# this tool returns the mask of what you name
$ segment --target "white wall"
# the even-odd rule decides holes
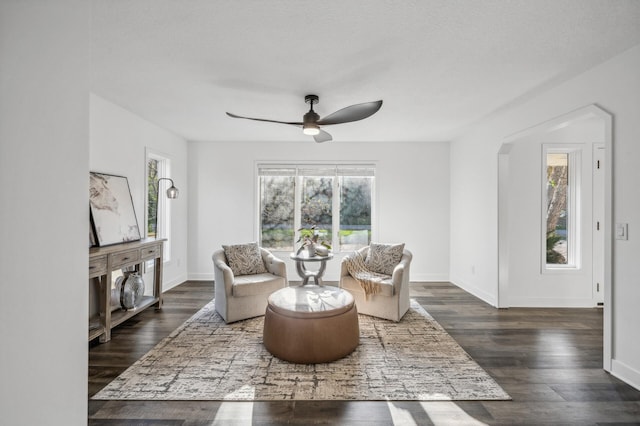
[[[640,178],[640,143],[640,72],[640,45],[530,100],[489,117],[467,131],[465,135],[451,143],[451,224],[451,281],[495,305],[497,290],[497,153],[504,140],[510,135],[590,104],[595,103],[613,114],[614,131],[613,152],[613,212],[614,222],[629,222],[629,241],[613,241],[613,256],[613,367],[612,372],[635,386],[640,388],[640,341],[637,337],[637,329],[640,324],[640,310],[636,308],[640,297],[640,285],[636,265],[640,255],[640,239],[635,231],[640,225],[640,192],[636,189]]]
[[[127,177],[133,199],[135,212],[140,230],[144,233],[145,214],[146,170],[146,148],[150,148],[163,154],[171,160],[171,174],[176,186],[180,191],[179,198],[167,201],[171,203],[172,221],[171,226],[172,238],[170,261],[165,263],[163,277],[163,289],[166,290],[187,280],[187,216],[188,196],[187,173],[187,144],[184,139],[92,93],[90,99],[90,170]]]
[[[88,115],[90,2],[62,0],[57,2],[0,2],[0,184],[3,190],[0,205],[0,270],[2,275],[0,305],[0,423],[8,425],[86,425],[87,411],[87,372],[88,248],[86,222],[88,215]]]
[[[448,280],[449,248],[449,143],[344,143],[334,142],[319,144],[305,140],[294,143],[189,143],[189,187],[191,192],[189,208],[189,275],[190,279],[213,279],[211,254],[223,244],[230,244],[257,241],[255,175],[255,164],[259,161],[368,161],[377,163],[376,185],[378,213],[376,242],[404,242],[414,255],[411,270],[411,279],[415,281],[433,281]],[[327,263],[326,280],[335,281],[339,279],[340,257]],[[288,272],[290,279],[298,279],[294,266],[289,261]],[[277,255],[288,261],[288,252]]]

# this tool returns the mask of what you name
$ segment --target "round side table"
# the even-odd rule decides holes
[[[332,252],[325,256],[313,255],[315,256],[309,256],[307,251],[303,251],[298,254],[291,252],[290,258],[296,262],[296,269],[299,276],[303,279],[302,286],[307,285],[310,279],[313,278],[315,284],[320,286],[323,285],[322,277],[325,270],[327,261],[333,258]],[[305,262],[319,262],[319,268],[315,271],[306,270]]]

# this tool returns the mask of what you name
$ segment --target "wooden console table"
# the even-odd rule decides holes
[[[159,310],[162,306],[162,292],[163,242],[167,239],[145,239],[138,241],[103,247],[94,247],[89,250],[89,280],[99,280],[99,318],[89,319],[89,341],[99,337],[100,342],[108,342],[111,337],[111,329],[149,307],[153,305]],[[120,309],[112,312],[111,301],[111,292],[112,274],[114,270],[134,266],[136,271],[142,274],[142,269],[144,262],[154,259],[153,296],[145,296],[135,309],[128,310]]]

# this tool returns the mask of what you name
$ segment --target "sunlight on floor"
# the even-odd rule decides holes
[[[400,408],[394,406],[392,402],[387,401],[388,406],[391,416],[393,423],[393,425],[398,426],[408,426],[417,425],[413,418],[412,414],[408,410]]]
[[[235,401],[233,402],[222,402],[211,425],[227,425],[232,424],[237,426],[246,425],[252,425],[253,421],[253,401],[241,402]],[[231,393],[226,397],[233,397],[239,395],[248,396],[246,395],[251,395],[250,400],[255,396],[255,389],[250,386],[243,386],[235,392]]]
[[[453,402],[447,402],[440,401],[436,402],[421,402],[420,405],[425,413],[420,413],[421,417],[426,415],[433,424],[438,425],[460,425],[481,426],[486,424],[475,419]],[[387,402],[394,426],[414,426],[424,423],[423,419],[415,419],[410,411],[406,409],[397,407],[394,402],[388,401]]]
[[[237,402],[222,402],[217,412],[214,421],[210,424],[215,425],[227,425],[231,424],[239,426],[242,425],[252,425],[253,421],[252,415],[253,413],[253,402]]]
[[[559,331],[546,331],[537,333],[535,337],[537,347],[553,348],[553,350],[547,353],[557,356],[575,357],[580,356],[573,337],[562,331],[558,330]]]

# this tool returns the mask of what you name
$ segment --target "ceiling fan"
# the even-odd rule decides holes
[[[310,104],[310,109],[303,117],[303,122],[290,122],[247,117],[237,115],[227,112],[226,114],[233,118],[238,118],[259,121],[292,125],[303,128],[304,134],[313,136],[315,141],[319,143],[333,140],[332,136],[328,133],[320,128],[321,126],[345,123],[362,120],[372,115],[378,111],[382,105],[383,100],[352,105],[339,110],[321,119],[319,115],[314,111],[313,106],[319,103],[319,97],[316,95],[305,95],[305,102]]]

